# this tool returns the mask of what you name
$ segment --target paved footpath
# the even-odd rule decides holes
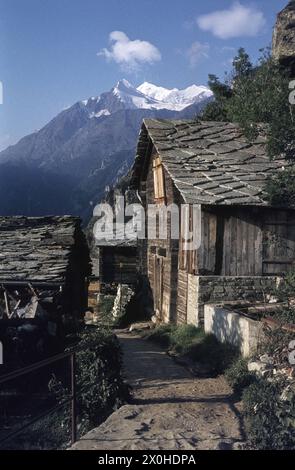
[[[184,450],[207,449],[230,449],[238,447],[243,438],[242,420],[232,397],[231,392],[223,377],[213,378],[197,378],[191,375],[187,369],[175,363],[164,351],[154,344],[141,338],[135,334],[123,332],[117,332],[124,352],[124,377],[133,388],[133,397],[131,403],[124,406],[110,416],[105,423],[87,434],[73,446],[71,450]]]

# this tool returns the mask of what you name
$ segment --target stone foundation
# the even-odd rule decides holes
[[[188,292],[187,315],[187,322],[199,326],[203,324],[204,318],[204,305],[210,303],[223,303],[233,301],[238,301],[242,303],[244,301],[266,301],[272,291],[279,285],[281,278],[270,276],[272,277],[261,276],[255,277],[215,276],[200,276],[188,275]]]

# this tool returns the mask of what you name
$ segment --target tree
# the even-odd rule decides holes
[[[269,49],[263,50],[257,65],[252,64],[247,53],[241,48],[233,61],[233,71],[223,84],[216,76],[209,76],[209,85],[215,96],[215,101],[209,104],[203,112],[202,119],[206,120],[229,121],[238,123],[249,140],[254,140],[263,128],[267,138],[267,151],[270,158],[284,157],[288,160],[295,163],[295,123],[292,106],[289,102],[289,92],[290,72],[288,68],[282,68],[271,56]],[[293,168],[287,168],[282,174],[276,175],[267,186],[271,202],[275,201],[277,205],[281,202],[291,204],[295,203],[295,189],[294,184],[289,184],[294,177],[295,172]]]
[[[214,94],[215,100],[208,104],[203,112],[202,117],[203,120],[216,121],[228,121],[229,117],[227,109],[227,105],[229,101],[232,96],[232,91],[229,85],[221,83],[219,79],[216,75],[209,75],[208,85],[211,90]]]

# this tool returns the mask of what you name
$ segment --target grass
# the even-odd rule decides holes
[[[207,335],[203,330],[192,325],[183,325],[179,326],[168,324],[170,325],[161,325],[145,335],[146,338],[157,343],[166,349],[180,356],[188,358],[195,362],[207,367],[212,375],[217,375],[222,373],[238,358],[238,353],[236,349],[230,345],[221,343],[212,335]]]

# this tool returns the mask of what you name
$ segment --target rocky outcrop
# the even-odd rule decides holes
[[[273,57],[283,65],[291,68],[292,72],[295,72],[295,0],[291,0],[288,4],[278,15],[273,35]]]

